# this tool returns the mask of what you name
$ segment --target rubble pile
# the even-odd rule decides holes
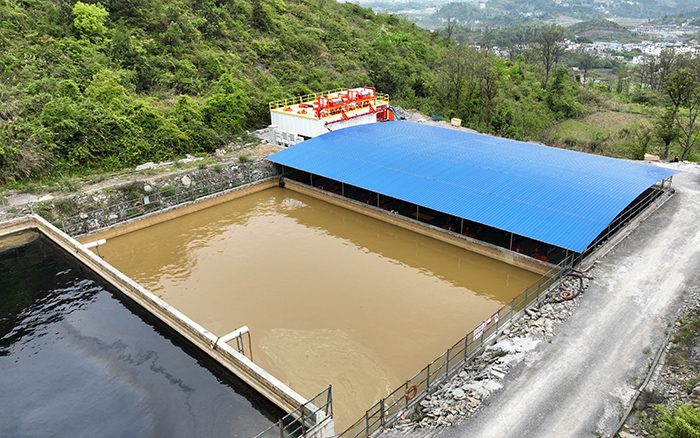
[[[577,304],[577,299],[561,299],[560,291],[575,291],[573,296],[578,297],[588,286],[589,278],[567,277],[551,300],[546,300],[536,307],[526,309],[521,317],[511,325],[504,329],[495,343],[485,348],[484,352],[467,363],[459,373],[441,385],[421,401],[416,413],[397,422],[392,428],[401,431],[408,431],[418,428],[433,428],[454,426],[479,409],[482,403],[495,391],[501,389],[508,371],[523,360],[543,341],[554,336],[556,326],[573,314]]]

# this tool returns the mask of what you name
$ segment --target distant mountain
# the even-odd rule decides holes
[[[510,26],[518,24],[537,24],[554,21],[558,17],[564,16],[576,20],[592,20],[617,17],[630,18],[652,19],[681,13],[688,10],[700,7],[700,0],[681,1],[667,0],[604,0],[600,1],[588,0],[532,0],[525,2],[518,0],[489,0],[479,5],[472,2],[455,2],[442,6],[437,12],[417,23],[422,26],[443,22],[450,18],[454,19],[463,24],[484,24],[492,26]]]
[[[596,19],[578,23],[569,27],[569,31],[580,38],[586,38],[592,40],[599,39],[602,37],[606,39],[622,39],[625,37],[632,35],[632,32],[610,20],[604,19]]]

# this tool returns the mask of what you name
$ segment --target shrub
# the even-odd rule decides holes
[[[664,408],[659,408],[661,416],[657,424],[657,433],[659,438],[700,438],[700,412],[690,404],[680,404],[675,409],[671,410]]]

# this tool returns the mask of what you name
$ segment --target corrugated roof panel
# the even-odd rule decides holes
[[[363,188],[378,193],[575,251],[582,252],[630,202],[654,183],[673,175],[678,171],[658,167],[488,136],[406,122],[394,122],[355,126],[328,133],[303,142],[269,157],[270,161]]]

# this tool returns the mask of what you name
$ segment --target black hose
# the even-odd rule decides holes
[[[552,303],[561,303],[568,300],[572,300],[580,295],[583,290],[583,273],[577,271],[571,270],[567,276],[572,277],[578,279],[578,287],[572,291],[561,289],[558,293],[554,293],[550,301]]]

